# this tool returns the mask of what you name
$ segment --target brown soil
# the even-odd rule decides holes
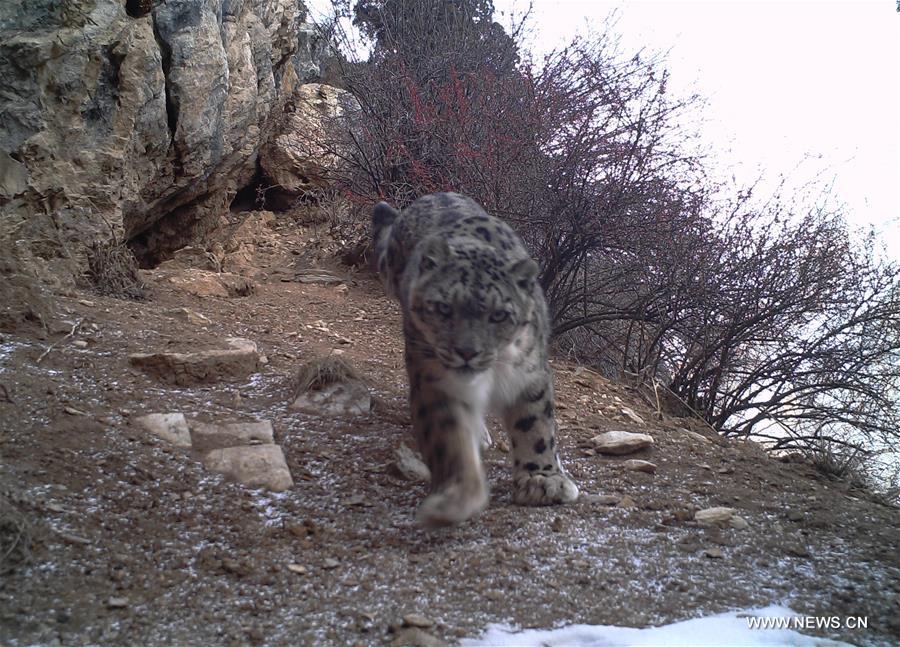
[[[502,441],[485,455],[493,493],[490,506],[480,517],[457,528],[431,531],[416,527],[414,513],[427,488],[399,479],[390,467],[394,448],[409,440],[398,310],[370,275],[355,275],[346,287],[289,281],[306,257],[304,243],[313,233],[276,221],[267,244],[255,243],[256,292],[243,298],[197,297],[175,287],[162,271],[144,273],[150,299],[140,303],[76,292],[60,299],[56,310],[71,323],[59,322],[50,339],[39,339],[25,330],[0,335],[0,513],[0,550],[13,544],[14,518],[27,521],[29,551],[11,552],[0,565],[0,644],[206,644],[337,645],[390,643],[404,614],[419,612],[436,623],[426,631],[448,642],[477,634],[489,622],[504,622],[526,627],[582,623],[648,626],[732,609],[783,603],[806,615],[867,616],[869,629],[829,634],[858,645],[891,644],[900,637],[900,514],[857,491],[822,478],[806,465],[776,463],[754,444],[721,440],[694,421],[659,416],[635,391],[565,362],[556,362],[562,453],[584,495],[575,505],[529,509],[513,505]],[[187,454],[143,433],[128,421],[141,413],[179,411],[202,421],[271,419],[295,480],[295,487],[282,495],[253,491],[211,474]],[[128,366],[128,353],[203,348],[232,335],[254,339],[270,359],[263,371],[245,382],[174,388]],[[336,421],[287,409],[298,366],[338,348],[372,387],[376,405],[366,418]],[[657,440],[654,449],[614,459],[592,454],[589,438],[606,429],[646,430]],[[704,528],[691,520],[694,510],[713,506],[733,506],[750,528]],[[654,475],[625,471],[627,458],[649,459],[659,466]],[[213,321],[205,327],[166,313],[184,306]],[[631,407],[647,424],[627,422],[620,407]]]

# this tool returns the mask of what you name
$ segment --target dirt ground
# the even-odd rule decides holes
[[[427,486],[401,479],[391,468],[394,449],[409,438],[398,310],[371,275],[337,268],[348,280],[336,285],[298,283],[295,272],[311,263],[306,245],[316,232],[274,219],[255,240],[247,272],[258,284],[250,296],[196,296],[169,281],[180,269],[146,271],[150,299],[139,303],[77,291],[59,299],[57,327],[49,334],[24,329],[0,335],[0,546],[0,643],[8,645],[313,645],[426,644],[428,635],[450,643],[478,635],[488,622],[542,628],[574,623],[648,626],[735,609],[781,603],[807,615],[867,617],[868,628],[820,633],[858,645],[890,645],[900,640],[900,514],[862,493],[823,478],[806,465],[775,462],[751,443],[720,440],[694,420],[659,418],[647,398],[577,366],[555,361],[563,458],[583,492],[579,502],[565,507],[525,508],[513,505],[501,432],[486,458],[492,489],[491,505],[480,517],[459,527],[434,531],[417,527],[413,513]],[[172,411],[203,421],[271,419],[295,481],[293,489],[279,494],[250,490],[204,470],[196,458],[139,429],[130,420],[144,413]],[[208,347],[231,335],[253,339],[270,360],[262,371],[243,382],[187,387],[170,386],[128,365],[128,353]],[[303,362],[339,349],[371,384],[375,404],[368,417],[335,420],[289,410],[290,377]],[[647,432],[655,438],[655,447],[627,457],[605,457],[593,452],[589,438],[610,428]],[[746,529],[703,527],[691,519],[696,509],[730,506],[750,525]],[[655,474],[627,471],[622,464],[631,457],[656,463]],[[210,324],[188,322],[171,312],[184,306],[211,319]],[[420,613],[423,632],[402,630],[404,615]],[[642,426],[621,412],[625,405],[646,421]]]

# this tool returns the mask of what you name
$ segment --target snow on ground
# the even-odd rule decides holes
[[[778,623],[785,627],[806,620],[810,622],[844,622],[841,618],[820,618],[806,619],[786,607],[772,605],[767,607],[726,613],[678,622],[664,626],[639,629],[626,627],[594,625],[573,625],[557,629],[516,631],[503,625],[489,625],[481,638],[461,640],[461,646],[466,647],[636,647],[642,646],[731,647],[781,646],[802,647],[851,647],[846,643],[805,635],[788,628],[754,628],[750,625],[758,621]]]

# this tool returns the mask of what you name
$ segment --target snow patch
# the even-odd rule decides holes
[[[741,645],[749,647],[764,646],[821,647],[852,647],[846,643],[805,635],[791,629],[775,629],[751,628],[748,618],[787,618],[799,615],[787,607],[772,605],[767,607],[731,612],[678,622],[659,627],[635,628],[599,625],[572,625],[557,629],[516,631],[506,625],[490,624],[480,638],[460,640],[463,647],[614,647],[663,646],[708,647]]]

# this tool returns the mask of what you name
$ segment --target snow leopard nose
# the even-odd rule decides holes
[[[467,347],[455,347],[455,351],[459,357],[468,362],[475,358],[479,353],[476,349]]]

